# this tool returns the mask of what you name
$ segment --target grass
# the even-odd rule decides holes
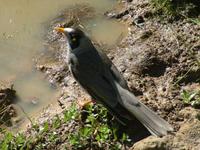
[[[192,60],[190,64],[187,65],[190,67],[186,68],[185,72],[182,73],[178,76],[176,81],[175,81],[174,85],[177,85],[183,83],[183,82],[188,83],[193,81],[194,82],[199,83],[200,81],[200,59],[198,55],[198,51],[195,49],[198,49],[198,44],[194,45],[190,46],[192,47],[186,48],[186,49],[188,57],[188,59],[191,59]]]
[[[185,15],[189,17],[191,17],[198,16],[200,12],[199,0],[151,0],[151,3],[154,8],[156,12],[170,16],[178,16]]]
[[[184,103],[184,104],[188,104],[195,107],[196,106],[200,106],[200,91],[195,91],[191,92],[189,91],[183,90],[181,94],[181,97]]]
[[[36,124],[32,126],[33,127],[24,133],[20,133],[15,135],[9,132],[5,131],[0,131],[4,134],[4,138],[0,142],[0,150],[29,149],[33,149],[37,150],[46,149],[57,149],[61,148],[70,149],[100,149],[104,150],[109,149],[113,150],[122,149],[127,146],[130,141],[127,135],[124,133],[119,134],[119,126],[108,113],[106,109],[100,105],[89,105],[83,110],[78,109],[75,104],[71,104],[73,105],[67,110],[63,112],[62,116],[56,115],[53,119],[46,122],[41,125]]]
[[[200,27],[200,19],[198,18],[189,18],[187,19],[195,24],[199,25]]]
[[[170,15],[168,14],[173,15],[177,12],[176,11],[175,6],[171,4],[173,3],[169,0],[153,0],[151,1],[153,5],[157,12],[158,11],[159,11],[165,14]]]

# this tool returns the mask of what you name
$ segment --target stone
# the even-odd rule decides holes
[[[167,142],[168,143],[166,138],[161,138],[153,136],[150,136],[134,144],[133,147],[129,150],[168,150],[168,146]]]

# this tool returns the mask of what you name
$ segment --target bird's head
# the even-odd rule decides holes
[[[58,27],[54,29],[59,32],[64,34],[66,36],[70,46],[72,50],[78,47],[80,44],[82,38],[85,37],[84,32],[77,28],[66,28]]]

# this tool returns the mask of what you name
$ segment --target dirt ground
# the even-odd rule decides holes
[[[172,21],[153,16],[151,7],[148,0],[141,1],[133,0],[132,1],[123,3],[123,8],[119,10],[114,10],[105,14],[109,17],[128,24],[128,34],[116,48],[106,51],[108,55],[127,80],[132,91],[139,99],[171,124],[172,124],[175,130],[173,134],[160,138],[151,136],[133,145],[132,149],[149,149],[155,150],[162,149],[176,149],[195,150],[200,149],[200,122],[197,117],[200,112],[198,107],[193,107],[184,103],[181,96],[182,90],[195,91],[200,90],[200,67],[198,63],[200,56],[200,26],[191,22],[186,19],[181,19]],[[72,100],[81,100],[89,96],[81,89],[68,70],[66,62],[66,55],[67,47],[62,36],[55,33],[52,28],[61,24],[70,25],[76,18],[63,16],[61,21],[53,21],[49,30],[46,47],[47,51],[42,54],[36,61],[37,68],[45,73],[50,82],[54,85],[62,87],[61,97],[58,100],[63,109]],[[85,17],[93,17],[89,15],[79,16],[82,20]],[[87,10],[92,10],[87,8]]]
[[[0,128],[9,127],[13,125],[13,123],[11,119],[12,117],[16,117],[17,114],[15,109],[14,100],[16,96],[15,94],[16,92],[13,88],[13,84],[11,83],[6,82],[2,81],[0,81]],[[1,133],[0,135],[1,137]]]

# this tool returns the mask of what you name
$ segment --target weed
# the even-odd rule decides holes
[[[39,130],[43,133],[44,133],[48,131],[49,130],[49,126],[48,122],[45,122],[41,129]]]
[[[68,149],[84,149],[88,148],[93,149],[112,149],[116,150],[118,149],[122,149],[122,147],[126,147],[126,143],[130,142],[128,136],[124,133],[120,136],[118,136],[118,127],[115,122],[113,122],[112,118],[106,109],[100,105],[87,105],[83,110],[79,110],[75,104],[72,104],[71,107],[63,112],[63,117],[56,115],[52,120],[41,125],[36,124],[30,129],[29,133],[35,133],[30,135],[25,133],[18,134],[14,135],[8,132],[4,134],[4,139],[0,141],[0,149],[4,150],[25,149],[34,149],[38,150],[45,149],[54,149],[59,147],[59,143],[64,143],[67,150]],[[60,132],[64,130],[64,132]]]
[[[155,9],[156,12],[159,12],[166,15],[173,16],[179,16],[184,15],[194,17],[199,15],[200,6],[199,5],[199,1],[197,0],[151,0],[151,3]]]
[[[106,109],[100,105],[87,105],[83,111],[85,113],[81,114],[87,116],[82,116],[82,126],[80,126],[72,133],[74,134],[70,134],[69,139],[71,147],[79,148],[83,149],[89,147],[93,149],[97,148],[101,148],[102,149],[109,146],[110,148],[113,147],[117,147],[114,149],[121,149],[118,147],[122,147],[123,144],[129,140],[126,139],[128,139],[126,134],[124,132],[124,136],[123,136],[119,138],[117,134],[118,129],[117,126],[109,122],[112,122],[108,113],[107,109]],[[111,126],[109,125],[112,124]]]
[[[78,115],[78,111],[76,105],[74,104],[72,104],[70,109],[69,110],[65,110],[64,115],[64,122],[66,122],[77,119]]]
[[[190,21],[198,25],[200,25],[200,19],[198,18],[189,18]]]
[[[187,104],[194,106],[196,106],[200,105],[200,91],[191,92],[184,90],[183,90],[181,94],[181,97],[184,103]]]
[[[53,121],[53,128],[59,128],[61,125],[61,120],[59,116],[57,115],[56,115]]]
[[[173,15],[176,13],[175,10],[175,6],[173,5],[172,4],[170,0],[153,0],[151,1],[156,10],[156,11],[160,11],[164,13],[164,14]]]

